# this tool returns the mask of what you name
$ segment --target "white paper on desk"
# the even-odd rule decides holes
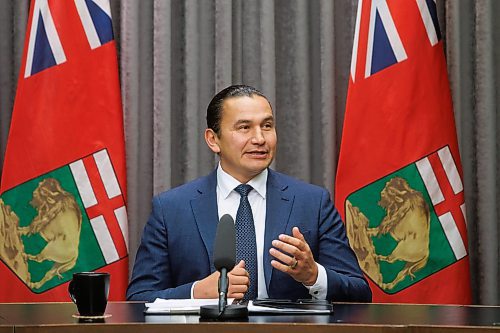
[[[218,299],[162,299],[158,298],[152,303],[146,303],[145,306],[146,306],[145,313],[148,314],[199,314],[201,306],[208,305],[218,305]],[[228,299],[228,304],[231,304],[234,299]]]
[[[253,305],[253,301],[249,301],[248,305],[248,309],[249,313],[258,313],[281,314],[330,314],[331,312],[326,309],[322,310],[316,309],[308,309],[282,308],[259,306]]]

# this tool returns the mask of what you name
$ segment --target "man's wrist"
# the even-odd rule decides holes
[[[313,273],[310,278],[311,279],[309,279],[303,283],[306,286],[310,287],[317,283],[318,276],[318,265],[316,262],[313,269]]]
[[[328,281],[327,274],[325,268],[321,265],[317,263],[316,264],[318,271],[317,278],[314,284],[310,286],[304,285],[309,291],[309,294],[315,299],[326,299],[328,290]]]

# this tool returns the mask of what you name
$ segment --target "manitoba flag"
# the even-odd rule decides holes
[[[31,4],[22,62],[4,163],[0,191],[0,273],[2,284],[10,287],[0,289],[0,302],[69,301],[67,283],[75,272],[88,271],[104,271],[111,273],[110,300],[124,300],[128,276],[128,266],[125,161],[123,123],[116,53],[109,2],[105,0],[76,0],[72,1],[34,0]]]
[[[336,182],[335,201],[345,221],[350,244],[356,253],[361,267],[369,280],[375,302],[439,303],[469,304],[471,300],[463,179],[450,92],[442,43],[437,17],[435,0],[359,0],[358,7],[344,126]]]

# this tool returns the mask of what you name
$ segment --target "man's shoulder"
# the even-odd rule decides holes
[[[209,190],[211,186],[210,184],[214,182],[212,172],[211,174],[197,178],[181,185],[172,188],[164,191],[154,196],[161,201],[170,199],[181,200],[192,198],[192,197],[203,193]]]
[[[320,194],[328,191],[323,187],[309,183],[289,175],[272,170],[270,170],[270,178],[272,182],[275,186],[284,188],[294,191],[298,193],[302,193],[306,194],[315,193]]]

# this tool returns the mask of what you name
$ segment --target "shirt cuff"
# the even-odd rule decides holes
[[[309,286],[303,285],[309,290],[309,294],[315,299],[319,299],[323,300],[326,299],[327,295],[327,288],[328,283],[327,276],[325,268],[321,265],[317,263],[316,263],[318,270],[318,276],[316,282],[311,286]]]
[[[200,281],[195,281],[192,285],[190,295],[192,300],[193,298],[194,300],[194,289],[195,285]]]

